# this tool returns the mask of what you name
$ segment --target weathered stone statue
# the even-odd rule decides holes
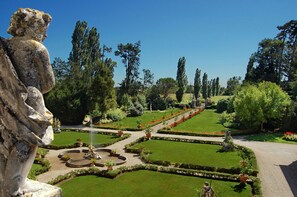
[[[50,15],[33,9],[20,9],[13,14],[8,31],[13,37],[9,39],[1,39],[0,46],[0,196],[23,196],[26,192],[30,192],[30,187],[27,183],[26,178],[34,160],[38,145],[49,144],[53,138],[53,133],[51,125],[52,118],[52,114],[46,109],[43,98],[43,94],[51,90],[54,85],[54,77],[52,68],[50,64],[49,55],[47,50],[42,43],[46,36],[46,31],[51,19]]]

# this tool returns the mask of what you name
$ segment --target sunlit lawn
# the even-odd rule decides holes
[[[149,155],[150,159],[157,161],[161,160],[166,161],[173,163],[180,163],[195,164],[203,166],[207,166],[225,168],[239,167],[239,162],[241,159],[237,151],[231,152],[219,152],[222,146],[216,145],[195,143],[177,142],[161,140],[150,140],[134,145],[134,148],[145,148],[143,149],[153,153]]]
[[[210,180],[202,178],[170,174],[150,171],[141,170],[141,171],[128,172],[121,175],[114,179],[103,178],[92,175],[88,176],[80,176],[59,185],[62,189],[63,193],[63,197],[83,196],[94,197],[116,197],[120,196],[139,197],[139,196],[146,197],[181,197],[179,196],[188,197],[197,196],[197,190],[201,191],[201,189],[205,181],[211,182]],[[238,184],[239,183],[233,182],[212,180],[211,183],[216,194],[220,196],[237,197],[251,196],[251,189],[247,186],[240,192],[233,191]]]
[[[90,133],[86,132],[79,132],[65,131],[63,132],[54,134],[54,139],[51,144],[52,145],[60,146],[71,145],[75,143],[79,137],[85,143],[90,144]],[[113,141],[117,138],[116,136],[100,134],[93,134],[93,141],[94,145],[108,143]]]
[[[196,132],[223,132],[227,130],[228,128],[225,127],[219,123],[219,118],[220,114],[215,112],[215,110],[204,110],[204,111],[190,119],[189,119],[182,123],[172,128],[173,131],[177,131]]]
[[[211,97],[211,101],[216,103],[220,100],[223,99],[227,99],[231,97],[232,96],[228,96],[220,95],[221,96],[217,96]]]
[[[153,123],[153,121],[160,120],[157,122],[161,122],[163,117],[167,117],[171,115],[171,113],[175,114],[175,113],[184,111],[182,110],[177,108],[173,108],[171,109],[170,109],[162,111],[145,111],[145,112],[142,116],[134,117],[127,117],[123,119],[120,121],[115,122],[106,124],[102,124],[99,126],[105,126],[109,127],[111,126],[115,128],[117,128],[120,126],[124,128],[137,128],[138,125],[137,122],[139,119],[141,122],[141,124],[143,128],[148,124],[151,123]]]

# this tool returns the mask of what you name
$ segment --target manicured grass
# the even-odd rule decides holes
[[[245,137],[246,140],[255,141],[271,142],[284,143],[293,144],[297,144],[297,142],[291,141],[289,141],[282,139],[283,133],[259,133],[261,134],[250,135]]]
[[[148,124],[153,124],[155,120],[155,122],[161,122],[163,117],[167,117],[171,115],[171,113],[175,114],[175,113],[184,111],[182,110],[177,108],[174,108],[170,109],[162,111],[145,111],[145,112],[142,116],[134,117],[127,117],[123,119],[120,121],[107,124],[105,124],[99,125],[104,127],[104,125],[108,127],[112,126],[110,127],[118,128],[120,124],[122,126],[120,127],[129,128],[137,128],[138,125],[137,122],[139,119],[141,122],[141,124],[143,128]]]
[[[135,145],[131,148],[143,148],[151,153],[149,156],[150,159],[156,161],[162,160],[164,161],[168,161],[172,163],[181,163],[194,164],[204,166],[216,167],[225,168],[239,167],[239,163],[241,159],[237,151],[231,152],[219,152],[222,146],[216,145],[195,143],[177,142],[161,140],[149,140]]]
[[[219,123],[219,118],[220,114],[215,112],[215,110],[204,110],[204,111],[190,119],[172,128],[173,131],[177,131],[196,132],[222,132],[222,133],[228,129]]]
[[[187,104],[191,102],[192,100],[193,94],[189,93],[185,93],[183,96],[182,101],[179,103],[183,104]],[[178,100],[176,98],[176,94],[169,94],[169,97],[173,99],[174,100]]]
[[[182,196],[187,197],[197,196],[197,190],[201,191],[201,189],[205,181],[211,182],[208,179],[186,176],[177,175],[157,172],[141,170],[142,171],[137,171],[126,173],[114,179],[103,178],[92,175],[88,176],[80,176],[58,185],[62,188],[63,193],[63,197],[81,196],[96,197],[116,197],[120,196],[139,197],[139,196],[146,197],[169,197],[167,196],[178,197]],[[251,196],[251,189],[247,185],[241,192],[236,192],[235,189],[238,183],[232,182],[212,180],[212,186],[217,195],[222,196],[235,197],[242,196],[240,197]]]
[[[60,146],[71,145],[75,143],[79,137],[85,143],[90,144],[90,134],[87,132],[76,132],[66,131],[68,132],[63,132],[54,134],[54,139],[51,144],[52,145]],[[97,134],[93,134],[94,137],[93,140],[94,145],[103,144],[108,143],[114,141],[117,137],[111,135]]]
[[[222,99],[226,99],[232,96],[228,96],[220,95],[221,96],[217,96],[211,97],[211,101],[216,103],[220,100]]]

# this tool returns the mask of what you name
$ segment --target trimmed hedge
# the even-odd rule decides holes
[[[90,175],[94,175],[103,177],[108,178],[114,178],[123,173],[128,172],[140,170],[146,170],[155,171],[163,173],[167,173],[188,176],[192,176],[226,181],[238,182],[239,181],[237,176],[223,173],[213,172],[208,172],[196,170],[184,169],[169,167],[165,167],[153,165],[145,165],[139,164],[141,165],[137,165],[125,167],[121,167],[117,169],[110,171],[104,170],[100,170],[97,168],[92,168],[76,170],[70,172],[64,175],[58,177],[47,183],[50,184],[55,185],[63,181],[74,178],[80,176]],[[249,177],[253,180],[253,184],[251,184],[252,190],[254,196],[262,196],[262,194],[259,179],[254,177]]]
[[[99,147],[105,147],[128,138],[132,135],[130,134],[124,134],[120,137],[118,137],[117,133],[106,132],[102,131],[96,131],[97,134],[100,134],[113,136],[117,136],[118,138],[112,142],[108,143],[100,144]],[[80,146],[76,143],[69,145],[56,146],[58,145],[47,145],[42,147],[42,148],[58,150],[61,149],[67,149],[79,147]],[[63,132],[83,132],[88,133],[89,131],[73,129],[66,129],[68,130],[63,130]],[[82,147],[87,147],[90,145],[87,143],[83,143]]]
[[[35,180],[36,180],[36,176],[37,176],[45,172],[49,171],[49,170],[51,166],[50,167],[50,162],[48,160],[40,158],[35,158],[34,163],[34,164],[38,164],[42,166],[42,168],[37,170],[32,171],[31,169],[30,173],[29,171],[28,178]]]

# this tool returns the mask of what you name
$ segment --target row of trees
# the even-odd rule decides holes
[[[133,115],[141,115],[145,108],[162,110],[175,105],[174,100],[168,95],[175,93],[178,102],[182,101],[185,92],[194,93],[195,98],[198,99],[202,91],[203,98],[207,98],[216,95],[220,94],[219,78],[208,80],[205,72],[202,81],[200,77],[201,71],[197,68],[194,81],[194,86],[188,85],[188,80],[186,74],[186,58],[182,57],[178,59],[176,80],[170,77],[158,79],[154,85],[154,74],[148,69],[143,69],[143,77],[141,77],[139,72],[141,48],[141,42],[123,44],[119,44],[114,54],[120,57],[125,68],[126,74],[124,78],[117,88],[114,88],[113,73],[117,63],[105,55],[113,50],[105,45],[100,46],[100,36],[95,27],[89,28],[86,21],[77,21],[72,37],[72,49],[69,55],[68,61],[64,61],[60,58],[55,58],[52,65],[55,73],[56,81],[56,85],[54,89],[45,96],[45,102],[49,109],[65,124],[80,124],[86,114],[92,114],[104,118],[108,110],[119,106],[128,114]]]

